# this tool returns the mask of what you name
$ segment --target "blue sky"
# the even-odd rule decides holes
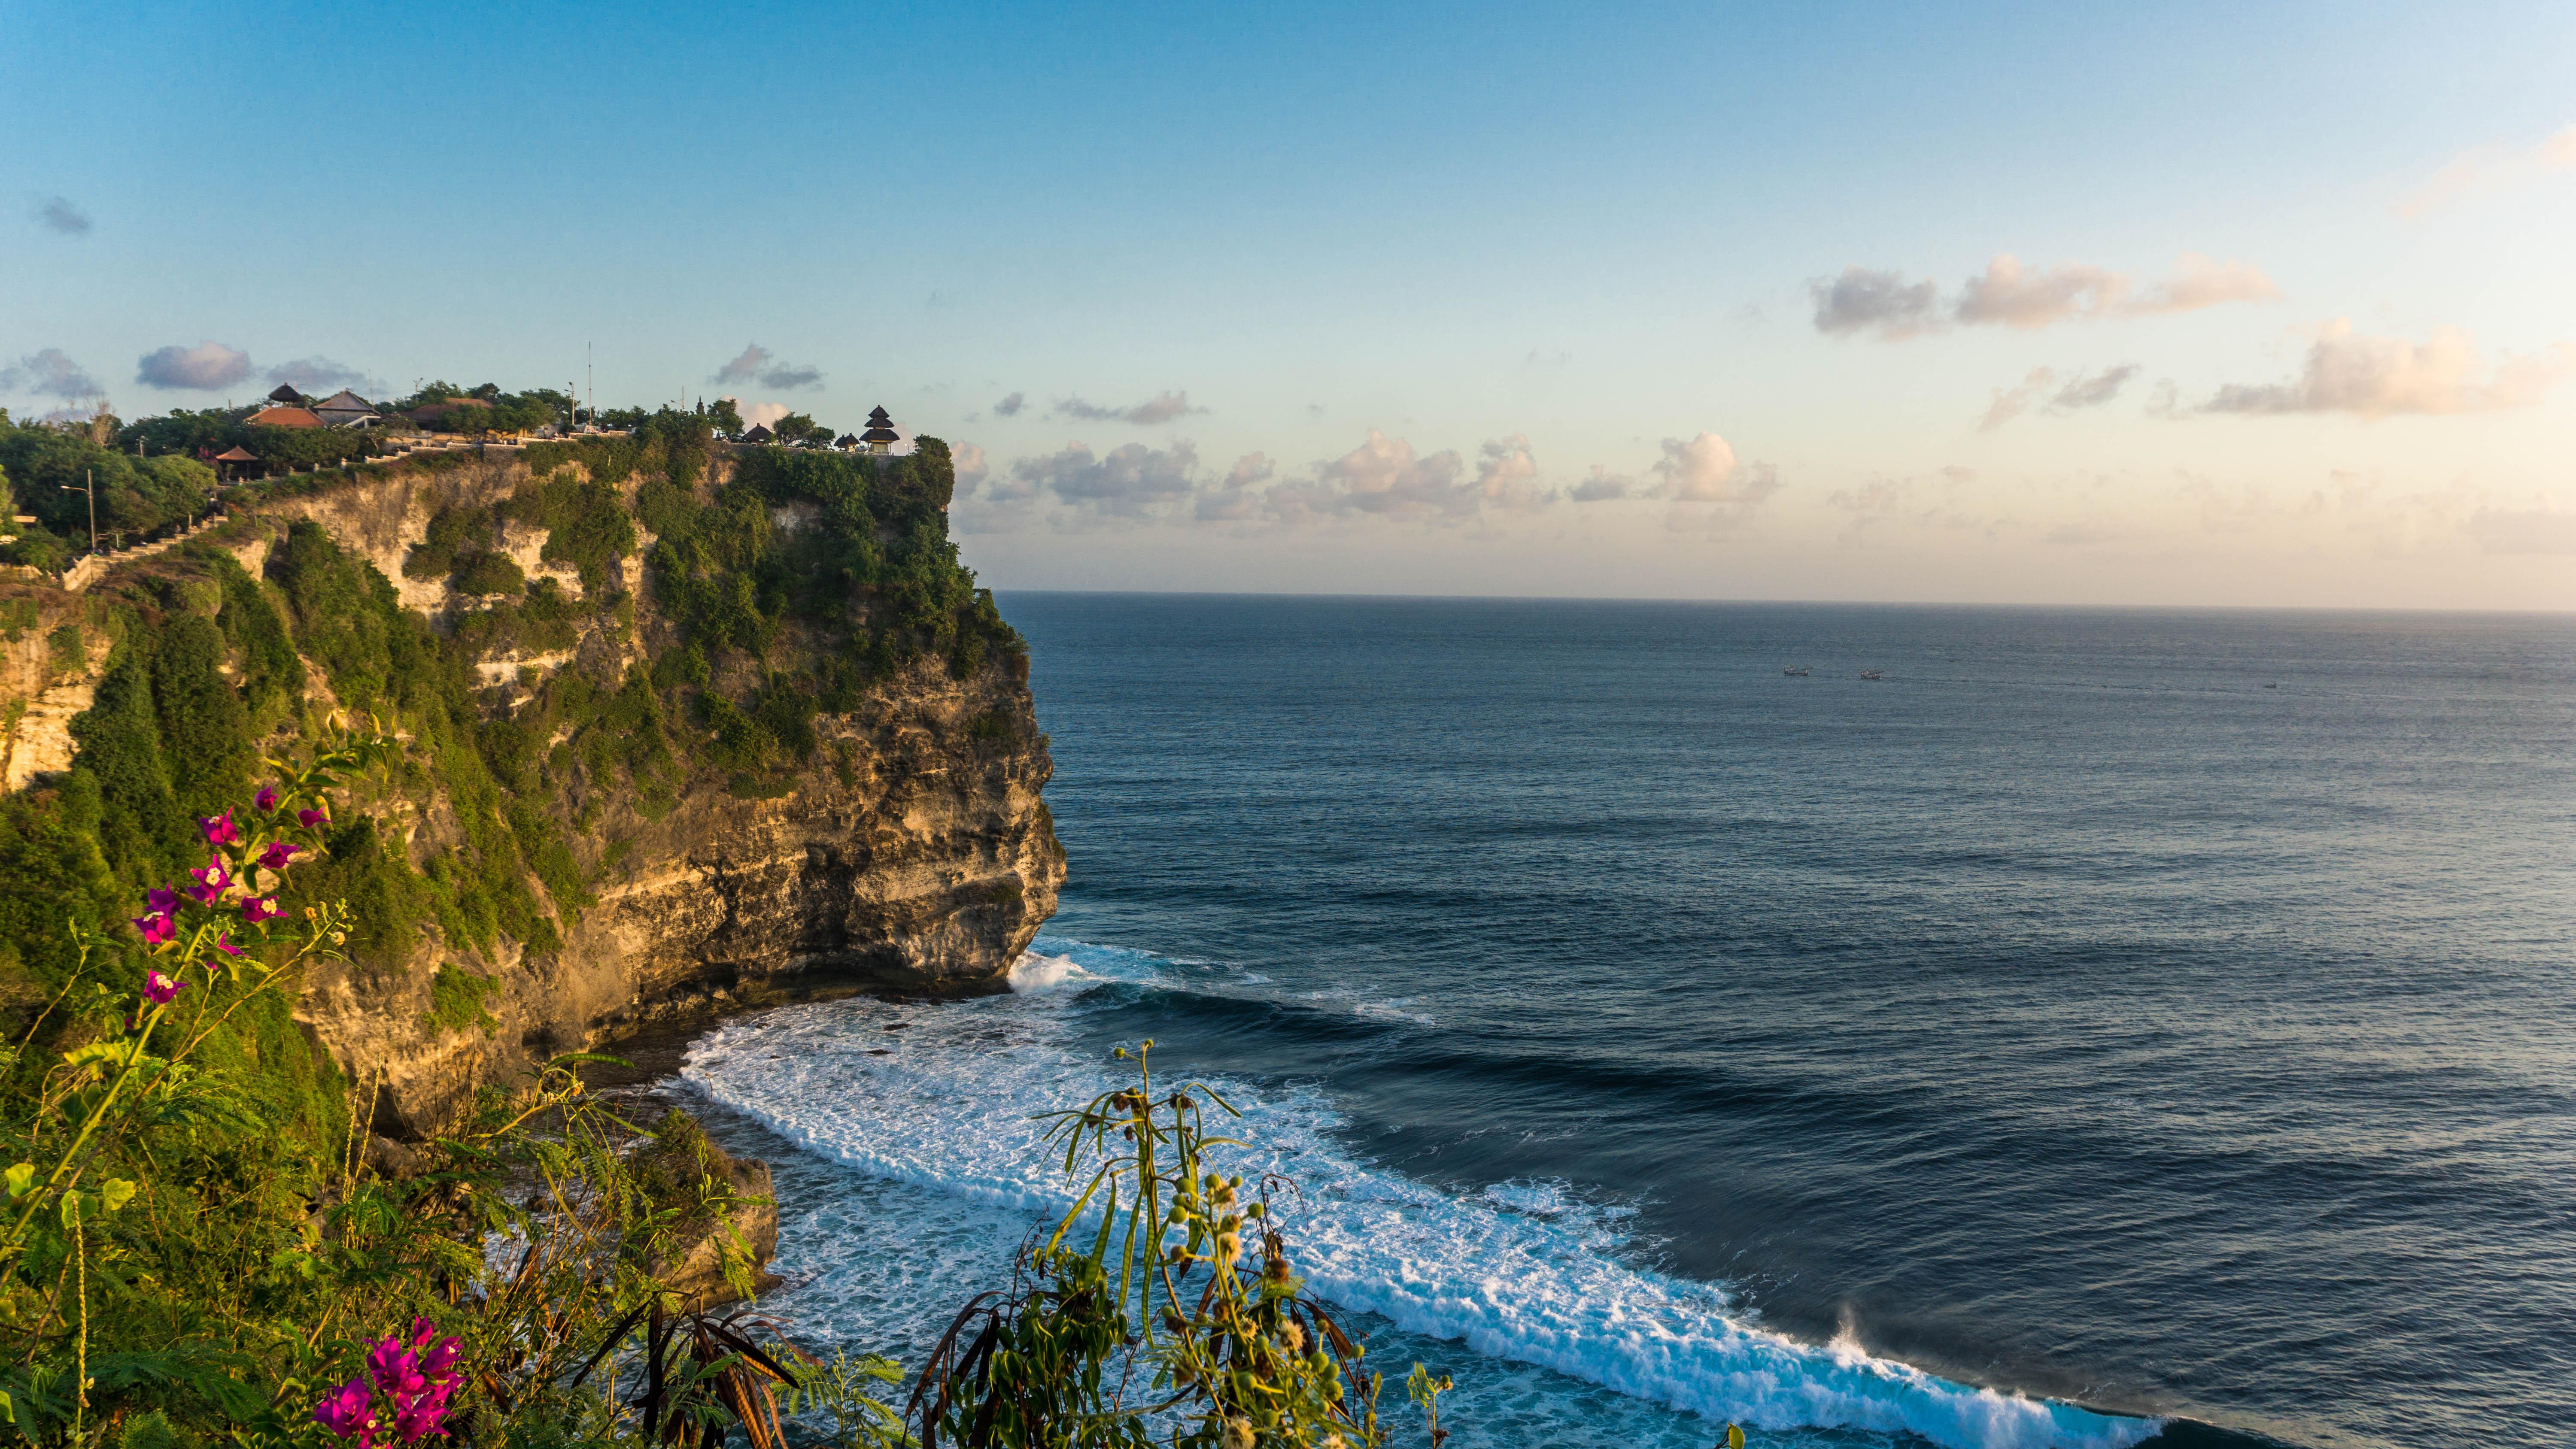
[[[969,559],[997,586],[2576,608],[2576,31],[2576,7],[1434,7],[83,7],[17,4],[0,35],[0,406],[43,413],[91,382],[126,415],[254,395],[278,366],[314,358],[399,390],[424,377],[559,386],[595,344],[604,402],[721,394],[850,426],[873,404],[962,446],[971,486],[954,511]]]

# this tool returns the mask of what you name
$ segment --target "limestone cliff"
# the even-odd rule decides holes
[[[848,607],[789,609],[776,560],[808,521],[793,498],[754,517],[720,456],[698,477],[640,467],[501,454],[459,467],[398,467],[243,504],[207,540],[101,579],[90,595],[129,601],[134,638],[196,613],[247,639],[238,615],[274,604],[294,625],[303,692],[273,733],[311,733],[345,690],[376,687],[364,670],[338,664],[290,549],[311,550],[312,528],[380,578],[385,604],[426,623],[472,714],[453,728],[478,742],[497,787],[457,743],[415,738],[416,765],[351,802],[380,821],[402,884],[364,887],[441,903],[392,915],[378,945],[310,978],[297,1018],[354,1081],[379,1084],[374,1129],[396,1139],[434,1129],[476,1085],[505,1080],[550,1054],[606,1045],[642,1022],[869,986],[940,992],[994,990],[1053,908],[1065,865],[1040,793],[1052,769],[1026,682],[1026,654],[961,640],[944,654],[913,646],[870,584],[852,583]],[[12,787],[72,765],[65,728],[111,665],[105,638],[59,634],[70,607],[48,599],[0,657],[0,689],[17,702],[7,743]],[[692,565],[657,544],[651,523],[719,509],[773,551],[768,580],[715,578],[751,600],[755,647],[716,648],[709,613],[675,618],[648,561],[678,578]],[[529,520],[546,486],[613,498],[635,523],[631,546],[582,550],[563,541],[582,520]],[[515,849],[511,888],[533,905],[481,939],[448,863]],[[899,499],[852,502],[858,477],[835,497],[860,555],[896,537]],[[469,525],[475,568],[422,567],[423,549]],[[531,601],[515,614],[459,586],[517,573]],[[595,704],[622,687],[643,713],[620,717]],[[744,723],[756,706],[776,716],[776,746]],[[248,695],[245,644],[221,668]],[[649,763],[636,737],[665,731],[669,749]],[[873,636],[869,668],[847,664]]]

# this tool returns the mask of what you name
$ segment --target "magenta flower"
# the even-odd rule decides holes
[[[422,1361],[422,1370],[433,1379],[451,1376],[461,1355],[461,1344],[455,1337],[448,1337],[436,1341]],[[420,1341],[435,1330],[424,1320],[415,1320],[415,1342]]]
[[[314,828],[326,822],[328,818],[327,811],[318,809],[301,809],[296,812],[296,817],[300,826],[309,829]]]
[[[178,893],[166,887],[158,887],[147,892],[146,902],[148,911],[157,914],[174,914],[182,901]]]
[[[455,1337],[438,1337],[434,1324],[416,1318],[408,1339],[390,1336],[374,1343],[366,1357],[366,1372],[325,1397],[315,1409],[315,1420],[343,1440],[355,1440],[361,1449],[378,1449],[377,1435],[391,1427],[383,1444],[415,1445],[427,1438],[445,1435],[444,1420],[462,1376],[460,1368],[461,1346]]]
[[[215,949],[229,956],[238,956],[242,954],[241,949],[230,942],[228,934],[220,934],[214,944]]]
[[[200,818],[199,823],[206,840],[212,846],[221,846],[239,843],[240,835],[228,809],[217,817]]]
[[[206,866],[187,872],[193,883],[185,893],[201,903],[211,904],[219,899],[232,882],[221,858],[211,858]]]
[[[255,798],[255,806],[261,813],[274,813],[280,798],[274,785],[262,787]]]
[[[272,870],[286,866],[299,851],[299,847],[284,841],[271,843],[259,858],[259,865]]]
[[[374,1432],[381,1426],[372,1411],[370,1391],[364,1379],[353,1379],[324,1397],[314,1409],[314,1420],[329,1432],[343,1439],[354,1439],[364,1449],[372,1445]]]
[[[185,984],[165,976],[156,970],[148,971],[144,991],[145,998],[155,1005],[166,1005],[172,1001]]]
[[[243,901],[241,907],[243,918],[250,923],[260,923],[280,917],[284,914],[273,896],[263,897],[252,897]]]
[[[158,946],[175,939],[175,926],[171,916],[165,913],[155,912],[142,917],[133,918],[133,922],[141,933],[147,946]]]

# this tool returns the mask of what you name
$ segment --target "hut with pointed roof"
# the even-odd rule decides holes
[[[742,443],[754,445],[766,445],[774,442],[776,435],[764,424],[755,424],[742,435]]]
[[[861,441],[857,436],[845,432],[834,441],[833,447],[838,450],[847,451],[861,446]]]
[[[379,412],[366,400],[345,388],[332,396],[312,405],[311,409],[327,426],[362,426],[379,420]]]
[[[271,404],[279,406],[296,407],[304,405],[307,400],[297,389],[290,384],[282,383],[268,395],[266,400]]]
[[[259,458],[237,444],[226,452],[216,455],[211,461],[219,465],[229,465],[219,469],[219,476],[229,475],[233,480],[238,480],[245,465],[258,464]]]
[[[887,411],[880,405],[871,410],[868,428],[859,437],[869,453],[877,455],[889,455],[894,444],[900,440],[900,435],[893,427]]]

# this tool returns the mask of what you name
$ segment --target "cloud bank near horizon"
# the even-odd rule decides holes
[[[1548,484],[1526,434],[1485,440],[1471,457],[1457,448],[1423,452],[1409,439],[1373,427],[1356,447],[1286,475],[1265,451],[1242,454],[1220,475],[1202,462],[1194,441],[1183,439],[1161,448],[1134,441],[1100,453],[1081,441],[995,469],[981,445],[956,445],[960,528],[970,532],[1006,532],[1037,524],[1068,530],[1117,524],[1228,525],[1294,529],[1356,524],[1373,518],[1395,524],[1453,528],[1539,512],[1562,502],[1660,501],[1676,505],[1695,523],[1740,522],[1780,490],[1778,471],[1772,465],[1743,463],[1723,436],[1706,430],[1688,439],[1666,438],[1646,471],[1658,480],[1650,486],[1597,465],[1571,485]]]
[[[2576,369],[2576,346],[2561,342],[2533,356],[2505,355],[2492,370],[2484,367],[2467,331],[2455,328],[2437,329],[2425,342],[2359,334],[2350,318],[2339,318],[2318,329],[2298,377],[2273,384],[2225,384],[2200,410],[2207,413],[2261,415],[2346,412],[2369,420],[2399,414],[2460,414],[2528,406]]]
[[[1956,294],[1945,302],[1933,280],[1909,281],[1898,271],[1848,266],[1837,276],[1809,280],[1815,330],[1831,337],[1874,333],[1882,341],[1903,341],[1960,327],[1997,326],[2031,332],[2067,322],[2141,318],[2196,311],[2218,306],[2279,300],[2281,291],[2265,272],[2251,263],[2186,252],[2168,277],[2142,284],[2133,275],[2085,263],[2033,268],[2008,252],[1995,256],[1982,274],[1966,279]]]

